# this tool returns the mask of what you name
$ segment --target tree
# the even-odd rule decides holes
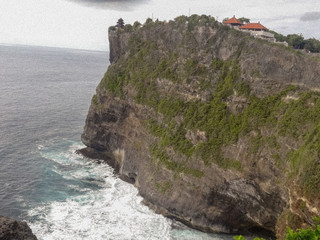
[[[124,27],[124,21],[121,17],[119,20],[118,18],[117,25],[115,25],[119,28],[123,29]]]
[[[176,23],[177,21],[178,25],[183,24],[184,24],[188,21],[188,17],[183,15],[179,16],[174,19]]]
[[[246,24],[246,23],[250,23],[250,19],[248,18],[242,17],[238,19],[241,23]]]
[[[310,51],[310,52],[319,53],[320,51],[320,41],[314,38],[310,39],[308,39],[304,40],[305,46],[304,44],[304,48]]]
[[[141,23],[137,21],[135,21],[133,25],[133,28],[136,29],[140,28],[141,27]]]
[[[225,18],[224,18],[222,22],[224,22],[230,19],[227,17]]]
[[[304,47],[304,39],[302,35],[300,34],[291,34],[287,35],[287,41],[289,45],[296,49],[303,49]]]
[[[287,37],[281,34],[274,31],[271,31],[270,29],[270,33],[274,34],[274,36],[277,42],[283,42],[287,41]]]
[[[133,30],[133,26],[131,24],[127,24],[124,26],[124,30],[127,32],[131,32]]]
[[[147,18],[145,24],[149,24],[153,22],[154,21],[150,18]]]

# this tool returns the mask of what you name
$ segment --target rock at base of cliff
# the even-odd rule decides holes
[[[17,221],[13,219],[0,216],[0,240],[37,240],[36,236],[32,233],[32,231],[29,227],[26,222]]]

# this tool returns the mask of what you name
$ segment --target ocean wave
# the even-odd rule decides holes
[[[86,159],[75,152],[84,146],[80,143],[66,140],[56,141],[38,145],[38,150],[43,157],[48,160],[48,168],[67,182],[64,189],[59,189],[57,193],[67,197],[63,198],[49,199],[38,206],[28,211],[29,225],[40,240],[85,239],[117,239],[124,240],[128,239],[169,240],[191,240],[195,239],[204,240],[210,240],[233,239],[228,236],[201,233],[186,227],[181,223],[177,229],[177,223],[160,215],[156,214],[146,206],[142,204],[142,197],[138,195],[138,190],[132,185],[122,181],[114,175],[113,170],[110,166],[104,163],[98,163],[93,160]]]
[[[50,201],[44,202],[41,206],[31,209],[28,213],[30,219],[29,224],[39,239],[47,240],[52,239],[160,239],[170,239],[170,221],[162,216],[154,213],[141,203],[142,199],[138,194],[137,189],[133,186],[126,183],[114,176],[112,168],[106,164],[102,163],[98,164],[75,153],[77,149],[84,147],[80,143],[67,141],[63,143],[45,144],[38,144],[39,153],[52,164],[51,170],[66,180],[72,180],[72,184],[68,184],[64,194],[68,194],[73,189],[79,193],[75,196],[69,196],[63,201]]]

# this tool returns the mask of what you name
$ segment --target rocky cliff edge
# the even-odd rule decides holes
[[[91,157],[104,159],[112,165],[123,179],[132,183],[137,187],[146,204],[163,215],[177,219],[194,228],[209,232],[238,233],[256,233],[273,237],[284,237],[286,226],[297,228],[313,224],[312,216],[319,215],[320,166],[318,141],[320,137],[319,112],[320,62],[282,46],[278,46],[223,26],[211,17],[194,15],[190,17],[181,16],[170,22],[149,21],[143,25],[128,26],[124,29],[110,28],[109,35],[111,64],[93,96],[81,141],[88,147],[81,152]]]
[[[34,235],[33,235],[32,231],[27,224],[27,223],[14,220],[14,219],[7,218],[2,216],[0,216],[0,239],[3,240],[37,240],[36,236]]]

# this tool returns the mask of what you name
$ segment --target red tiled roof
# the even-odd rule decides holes
[[[222,23],[226,24],[241,24],[242,26],[242,24],[239,20],[234,17],[236,16],[232,17],[232,18],[227,20]]]
[[[255,29],[264,30],[268,31],[270,29],[268,29],[261,24],[259,23],[249,23],[244,25],[238,28],[243,29]]]

